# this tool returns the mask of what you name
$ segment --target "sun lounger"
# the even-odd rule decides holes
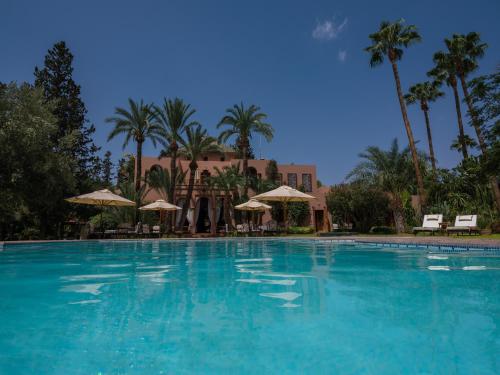
[[[433,234],[438,231],[441,230],[441,224],[443,220],[443,215],[441,214],[436,214],[432,215],[425,215],[423,221],[423,223],[421,227],[415,227],[413,228],[413,232],[415,235],[420,232],[429,232]]]
[[[477,215],[457,215],[454,226],[450,227],[446,229],[448,235],[451,233],[466,233],[470,234],[475,233],[479,234],[480,230],[477,226]]]
[[[236,226],[236,230],[238,234],[248,234],[250,230],[248,224],[239,224]]]

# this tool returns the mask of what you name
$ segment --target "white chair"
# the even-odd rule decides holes
[[[423,223],[421,227],[415,227],[413,228],[413,232],[415,235],[420,232],[429,232],[433,234],[441,229],[441,224],[443,220],[443,215],[441,214],[435,214],[433,215],[425,215],[423,221]]]
[[[480,230],[477,226],[477,215],[457,215],[454,226],[447,228],[447,234],[454,233],[466,233],[470,234],[475,233],[479,234]]]

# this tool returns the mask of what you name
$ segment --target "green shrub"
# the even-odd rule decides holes
[[[374,226],[370,229],[370,233],[373,234],[395,234],[396,232],[395,228],[394,228],[387,226]]]
[[[291,234],[309,234],[314,233],[314,228],[309,226],[304,227],[298,226],[293,226],[288,228],[288,233]]]
[[[116,219],[116,216],[108,212],[103,212],[102,217],[102,226],[104,230],[109,229],[116,229],[119,223]],[[100,230],[101,228],[101,214],[97,214],[99,215],[92,216],[89,220],[90,223],[94,225],[95,230]]]
[[[42,237],[40,237],[40,232],[37,228],[29,227],[27,228],[26,228],[20,233],[19,238],[21,240],[38,240]]]

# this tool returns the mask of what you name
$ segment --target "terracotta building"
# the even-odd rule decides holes
[[[234,149],[225,147],[222,153],[211,153],[204,155],[198,162],[198,169],[195,179],[195,186],[188,216],[188,222],[185,223],[193,233],[202,232],[208,232],[210,227],[210,219],[214,216],[212,210],[216,207],[217,228],[224,228],[223,203],[223,192],[209,193],[203,181],[207,177],[217,174],[215,167],[221,170],[226,167],[238,164],[242,165],[242,160],[237,158]],[[308,223],[318,231],[329,230],[329,222],[326,207],[325,195],[328,190],[328,187],[317,187],[317,181],[316,166],[312,165],[284,164],[278,164],[280,184],[285,184],[295,188],[302,186],[305,192],[317,198],[310,202],[310,217]],[[153,168],[164,168],[170,170],[171,159],[167,157],[159,159],[158,157],[142,157],[142,172],[144,178]],[[176,194],[176,204],[181,207],[185,199],[189,174],[189,161],[178,157],[178,167],[183,171],[187,171],[184,184],[177,187]],[[270,160],[259,159],[261,160],[248,160],[249,174],[257,178],[266,178],[266,168]],[[146,196],[146,201],[152,201],[162,198],[156,191],[150,190]],[[270,213],[266,212],[262,219],[263,223],[272,220]],[[249,197],[256,193],[249,189]],[[217,204],[211,204],[214,196]],[[180,213],[176,216],[179,220]]]

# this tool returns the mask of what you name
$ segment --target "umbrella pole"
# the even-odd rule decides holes
[[[288,202],[286,201],[284,201],[284,212],[285,230],[285,234],[287,234],[288,230]]]
[[[105,238],[104,237],[104,232],[103,219],[103,215],[104,205],[101,205],[100,219],[101,235],[101,239]]]

